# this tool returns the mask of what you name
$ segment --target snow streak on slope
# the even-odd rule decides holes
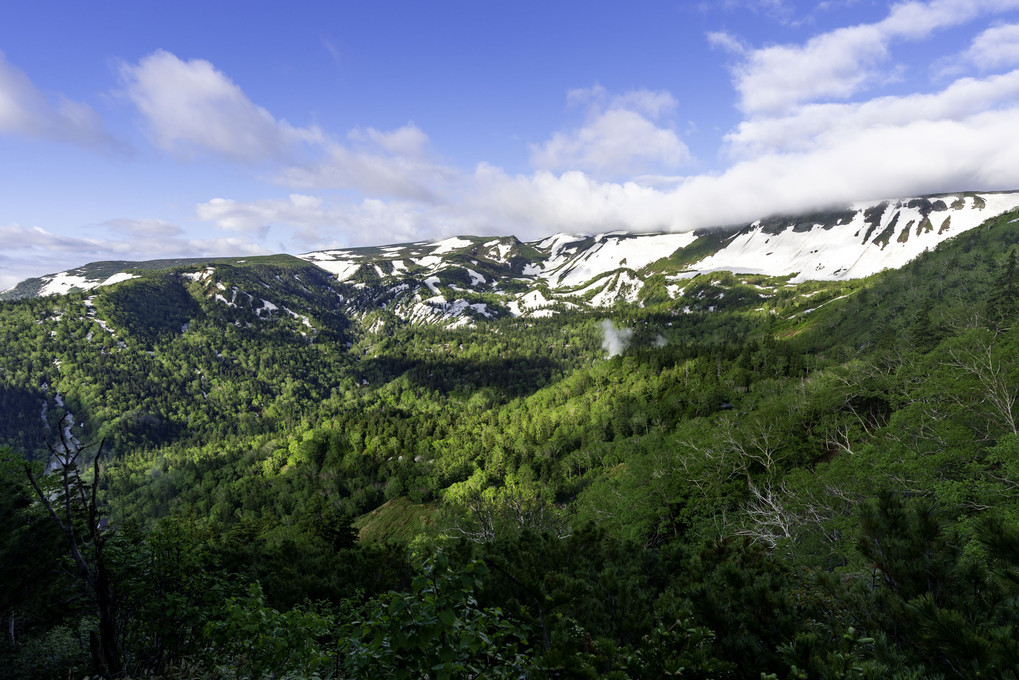
[[[303,257],[310,262],[335,275],[338,281],[344,281],[350,278],[361,266],[361,262],[338,259],[333,259],[321,258],[315,257],[320,253],[313,253]],[[333,251],[338,253],[343,251]]]
[[[584,285],[593,279],[608,272],[623,268],[639,270],[664,257],[668,256],[693,242],[696,238],[693,233],[651,235],[609,234],[594,237],[594,244],[581,250],[577,244],[576,236],[556,235],[535,245],[540,249],[547,245],[550,256],[539,276],[557,288],[570,288]]]
[[[487,318],[504,314],[528,317],[546,316],[581,305],[589,307],[609,306],[621,301],[635,302],[644,284],[640,271],[695,241],[695,234],[646,234],[612,233],[595,236],[560,234],[536,242],[522,243],[512,237],[495,238],[455,237],[435,242],[308,253],[300,257],[329,271],[358,290],[352,307],[362,313],[379,306],[396,316],[412,322],[437,322],[449,324],[454,316],[464,314]],[[499,302],[496,308],[488,306],[493,294]],[[485,295],[484,302],[476,296]]]

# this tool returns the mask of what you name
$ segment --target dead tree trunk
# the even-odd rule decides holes
[[[50,446],[51,460],[56,462],[60,485],[59,493],[55,495],[61,506],[58,510],[51,495],[46,493],[28,464],[23,467],[32,487],[63,535],[88,597],[96,607],[99,621],[98,635],[91,635],[90,646],[96,673],[105,678],[119,677],[124,670],[117,637],[117,618],[116,603],[103,552],[105,537],[102,532],[97,502],[101,458],[104,442],[100,443],[93,461],[93,481],[87,484],[81,477],[78,459],[86,447],[78,443],[61,423],[61,442],[57,447]]]

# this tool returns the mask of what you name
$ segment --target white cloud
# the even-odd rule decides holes
[[[244,163],[284,159],[292,156],[295,146],[302,142],[320,142],[323,134],[315,128],[296,128],[284,121],[275,119],[267,110],[251,102],[237,85],[207,61],[198,59],[185,61],[166,51],[158,50],[142,59],[137,65],[123,64],[120,70],[127,96],[143,115],[154,142],[163,149],[184,157],[205,153]]]
[[[676,168],[689,158],[689,150],[672,129],[660,127],[653,121],[676,109],[676,102],[668,92],[637,90],[609,98],[605,89],[597,85],[592,88],[569,91],[567,99],[572,104],[582,103],[588,105],[588,118],[583,126],[563,132],[558,132],[542,144],[531,146],[531,162],[535,167],[552,171],[582,170],[603,177],[620,177]]]
[[[1019,24],[1009,24],[992,27],[986,30],[977,36],[963,58],[983,70],[987,70],[1003,67],[1012,67],[1019,64]]]
[[[4,244],[5,251],[20,251],[37,249],[41,252],[48,251],[87,252],[98,252],[102,246],[101,242],[93,240],[55,234],[38,227],[25,227],[19,224],[0,225],[0,243]]]
[[[529,176],[520,175],[512,176],[492,165],[480,164],[476,171],[470,197],[462,206],[468,216],[491,232],[509,230],[521,237],[538,237],[557,231],[599,231],[621,229],[644,231],[668,228],[670,223],[659,207],[663,193],[635,183],[600,182],[579,171],[570,171],[559,175],[546,171],[539,171]]]
[[[669,191],[630,183],[599,182],[580,172],[562,173],[538,172],[530,176],[510,176],[491,166],[479,166],[471,201],[462,207],[474,218],[482,217],[497,230],[496,224],[523,237],[538,237],[558,230],[592,232],[619,229],[635,231],[672,230],[681,231],[750,221],[769,214],[794,212],[857,201],[966,189],[1007,189],[1019,186],[1019,135],[1014,134],[1019,107],[1015,106],[949,120],[909,120],[897,125],[866,126],[831,137],[802,152],[770,153],[737,163],[721,174],[690,177]]]
[[[348,133],[346,145],[326,135],[316,127],[297,128],[250,101],[241,88],[209,62],[198,59],[185,61],[162,49],[142,59],[137,65],[122,65],[121,74],[127,96],[144,116],[155,145],[183,158],[206,153],[240,163],[276,163],[275,181],[295,189],[353,189],[369,195],[433,201],[454,172],[428,156],[428,138],[413,122],[392,131],[357,128]]]
[[[318,240],[322,239],[321,234],[351,245],[372,245],[382,243],[396,243],[430,239],[443,235],[467,233],[463,230],[464,222],[446,207],[430,206],[423,207],[403,201],[388,202],[376,199],[366,199],[359,204],[348,206],[341,210],[335,223],[327,230],[320,230],[320,235],[309,231],[299,235],[309,248]]]
[[[962,24],[982,14],[998,12],[1019,7],[1019,0],[933,0],[929,2],[907,2],[894,5],[885,19],[878,22],[841,28],[815,36],[802,45],[776,45],[748,51],[743,62],[734,67],[735,85],[741,97],[741,108],[750,115],[782,114],[803,103],[826,99],[846,99],[857,94],[868,86],[895,77],[895,68],[878,68],[888,60],[893,40],[918,40],[928,37],[935,31]]]
[[[345,144],[325,134],[316,127],[297,128],[250,101],[241,88],[209,62],[198,59],[185,61],[162,49],[142,59],[137,65],[121,65],[125,93],[144,117],[154,144],[182,158],[208,154],[243,164],[270,163],[277,167],[272,176],[279,183],[298,190],[353,189],[368,195],[434,202],[456,172],[428,155],[429,139],[413,122],[388,132],[369,127],[350,130]]]
[[[403,127],[387,132],[371,128],[363,129],[358,128],[348,132],[348,138],[357,142],[372,142],[391,154],[412,157],[423,157],[429,144],[429,138],[414,123],[409,123]]]
[[[609,106],[608,110],[624,110],[637,112],[648,116],[653,119],[657,119],[674,111],[677,106],[677,102],[669,92],[663,91],[653,91],[645,89],[639,89],[626,92],[620,95],[613,97]]]
[[[0,134],[13,134],[68,142],[88,147],[112,147],[117,144],[105,130],[98,114],[86,104],[61,97],[53,104],[44,96],[24,73],[6,61],[4,55],[0,52]]]
[[[814,104],[801,107],[784,116],[743,121],[726,139],[730,155],[739,158],[750,158],[764,154],[787,151],[802,152],[836,142],[841,138],[847,138],[869,128],[899,126],[921,121],[959,121],[982,112],[1014,105],[1019,97],[1019,70],[982,79],[965,78],[956,81],[940,92],[929,94],[917,94],[895,97],[883,97],[861,103],[845,104]]]
[[[912,120],[899,125],[875,125],[834,136],[803,153],[774,153],[738,163],[718,177],[701,177],[690,180],[671,195],[670,201],[686,215],[690,226],[701,226],[707,221],[740,221],[776,212],[790,212],[830,204],[870,198],[884,198],[972,188],[1003,189],[1019,187],[1019,139],[1012,133],[1019,108],[1013,107],[954,120]]]
[[[1019,0],[931,0],[927,2],[911,1],[894,4],[889,15],[877,25],[891,37],[899,36],[912,39],[928,37],[933,31],[962,24],[984,14],[991,14],[1007,11],[1019,7]]]
[[[886,56],[885,37],[873,26],[858,26],[839,30],[813,38],[804,46],[778,45],[751,51],[744,62],[735,68],[736,87],[741,96],[741,106],[747,113],[780,112],[800,103],[824,97],[845,98],[853,94],[874,75],[872,67]]]
[[[140,219],[118,218],[104,222],[102,226],[106,226],[113,230],[126,236],[133,237],[144,236],[161,240],[180,236],[184,231],[180,226],[159,219]]]
[[[277,176],[278,182],[296,189],[355,189],[371,196],[393,197],[429,202],[436,202],[447,184],[457,177],[456,171],[433,160],[426,154],[427,138],[416,126],[409,125],[390,132],[382,132],[372,129],[352,131],[350,138],[359,146],[351,147],[332,142],[326,144],[325,159],[291,165],[282,169]]]
[[[102,242],[105,251],[114,253],[122,259],[137,260],[156,259],[174,257],[196,257],[230,255],[251,255],[268,254],[269,250],[260,243],[244,237],[213,236],[209,238],[195,238],[180,226],[163,220],[119,218],[104,222],[99,226],[107,229],[114,238]]]
[[[441,234],[453,233],[468,223],[456,215],[456,209],[450,206],[422,205],[404,201],[388,201],[366,198],[359,203],[329,204],[319,197],[293,194],[286,198],[243,202],[218,198],[195,207],[198,219],[215,224],[219,228],[235,231],[253,232],[269,226],[292,228],[295,241],[306,250],[411,241]]]
[[[728,32],[724,31],[713,31],[706,34],[707,40],[712,47],[719,48],[737,55],[744,55],[748,50],[747,46],[735,36]]]
[[[678,105],[675,99],[669,92],[640,89],[628,91],[621,94],[610,96],[608,91],[599,83],[587,88],[578,88],[567,91],[567,103],[571,106],[587,106],[589,116],[607,110],[627,110],[636,112],[654,119],[673,112]]]
[[[232,231],[258,233],[273,224],[282,223],[303,228],[324,226],[334,219],[323,208],[323,200],[318,197],[296,194],[291,194],[287,199],[269,199],[251,202],[238,202],[231,199],[215,198],[196,207],[196,215],[199,220],[213,223],[220,228]]]

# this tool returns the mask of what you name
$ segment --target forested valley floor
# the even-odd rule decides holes
[[[599,311],[563,310],[547,318],[497,318],[458,328],[406,323],[380,307],[352,317],[336,311],[337,283],[309,264],[283,257],[215,265],[223,300],[210,297],[190,269],[155,270],[106,289],[0,303],[0,508],[0,607],[5,633],[0,653],[4,677],[317,678],[1019,678],[1019,292],[1014,211],[942,244],[901,269],[850,282],[826,283],[719,273],[694,277],[676,300],[664,293]],[[282,312],[272,317],[238,303],[242,291],[270,290]]]

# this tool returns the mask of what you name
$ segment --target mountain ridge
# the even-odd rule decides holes
[[[677,301],[697,276],[719,272],[789,278],[791,284],[809,280],[836,281],[859,278],[905,265],[921,253],[1000,214],[1019,207],[1019,192],[959,192],[853,204],[848,206],[790,216],[773,216],[742,225],[685,232],[637,234],[619,231],[595,234],[555,234],[526,243],[513,236],[455,236],[433,241],[314,251],[291,257],[329,273],[344,311],[358,316],[381,310],[408,322],[465,325],[501,316],[542,317],[573,309],[606,308],[622,302],[642,304],[648,297],[665,295]],[[199,258],[137,262],[100,262],[22,282],[0,295],[0,299],[40,296],[119,283],[157,269],[201,270],[220,263],[240,266],[285,256],[238,258]]]

